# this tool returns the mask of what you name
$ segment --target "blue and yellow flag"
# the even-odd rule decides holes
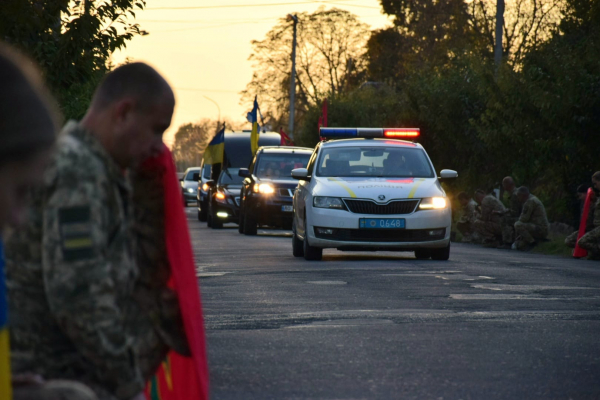
[[[0,399],[12,399],[10,364],[10,353],[9,336],[7,320],[7,296],[4,271],[4,259],[2,242],[0,239]]]
[[[257,96],[255,96],[254,104],[252,111],[247,114],[247,120],[252,123],[251,139],[251,150],[253,155],[257,153],[258,147],[259,136],[258,119],[258,111],[259,111],[258,107]]]
[[[209,144],[205,151],[203,156],[205,164],[212,165],[216,164],[223,163],[224,151],[225,127],[223,127],[215,136]]]

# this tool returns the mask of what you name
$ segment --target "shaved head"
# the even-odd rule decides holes
[[[154,69],[145,63],[137,62],[123,65],[110,72],[102,81],[98,87],[92,100],[92,107],[102,110],[114,103],[126,98],[130,98],[135,100],[138,111],[146,112],[156,103],[165,98],[174,100],[174,96],[172,90],[166,80]]]
[[[515,189],[515,183],[512,177],[508,176],[506,176],[502,181],[502,185],[505,190],[511,192]]]

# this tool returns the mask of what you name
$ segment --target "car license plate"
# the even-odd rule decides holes
[[[401,219],[393,218],[395,219],[387,218],[360,218],[359,221],[359,228],[364,229],[405,229],[405,219]]]
[[[285,212],[293,212],[293,205],[283,205],[282,207],[282,211]]]

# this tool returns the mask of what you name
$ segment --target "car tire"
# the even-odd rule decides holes
[[[417,249],[416,251],[415,249],[415,258],[418,259],[427,259],[431,258],[431,254],[430,250],[421,249]]]
[[[214,229],[219,229],[223,228],[223,222],[218,218],[214,212],[214,207],[210,207],[209,214],[210,214],[211,224],[211,228]]]
[[[244,214],[244,219],[243,224],[244,226],[243,231],[245,235],[254,236],[252,235],[257,235],[258,228],[256,219],[248,213],[246,211]]]
[[[307,225],[305,221],[305,237],[303,241],[303,253],[305,260],[312,261],[318,261],[322,260],[323,249],[315,247],[310,245],[308,239]]]
[[[207,220],[208,215],[207,214],[207,205],[202,202],[198,202],[199,207],[198,216],[198,220],[202,222],[206,222]]]
[[[296,257],[302,257],[304,256],[304,252],[303,241],[297,236],[295,226],[292,226],[293,234],[292,240],[292,244],[293,256]]]
[[[435,260],[445,261],[449,259],[450,251],[450,243],[448,243],[448,244],[445,248],[433,249],[431,251],[431,257],[434,261]]]

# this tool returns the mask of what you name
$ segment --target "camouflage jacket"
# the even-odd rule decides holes
[[[549,224],[546,214],[545,208],[541,201],[534,195],[530,195],[523,205],[523,209],[519,219],[520,222],[533,224],[541,228],[544,232],[548,232],[548,228]]]
[[[590,208],[589,213],[594,215],[593,216],[593,227],[595,228],[600,227],[600,198],[598,198],[595,203],[594,207]]]
[[[502,219],[502,215],[494,213],[494,211],[500,211],[503,215],[506,210],[504,206],[501,201],[494,196],[490,194],[485,196],[481,203],[481,214],[480,218],[482,221],[500,224]]]
[[[478,209],[478,205],[473,199],[469,199],[471,200],[462,208],[462,213],[459,221],[457,222],[464,223],[472,223],[478,218],[480,214]]]
[[[511,217],[518,218],[521,214],[523,205],[521,203],[518,199],[517,195],[516,194],[516,190],[515,190],[509,195],[508,202],[508,211],[507,215]]]
[[[130,187],[123,173],[96,139],[75,122],[69,122],[60,138],[54,160],[44,177],[44,187],[34,193],[29,225],[22,230],[13,233],[6,243],[7,273],[13,366],[15,372],[35,372],[48,378],[76,379],[100,388],[116,398],[127,399],[143,390],[145,381],[135,351],[136,330],[148,328],[140,325],[140,307],[132,298],[138,276],[131,237],[132,215],[130,208]]]

